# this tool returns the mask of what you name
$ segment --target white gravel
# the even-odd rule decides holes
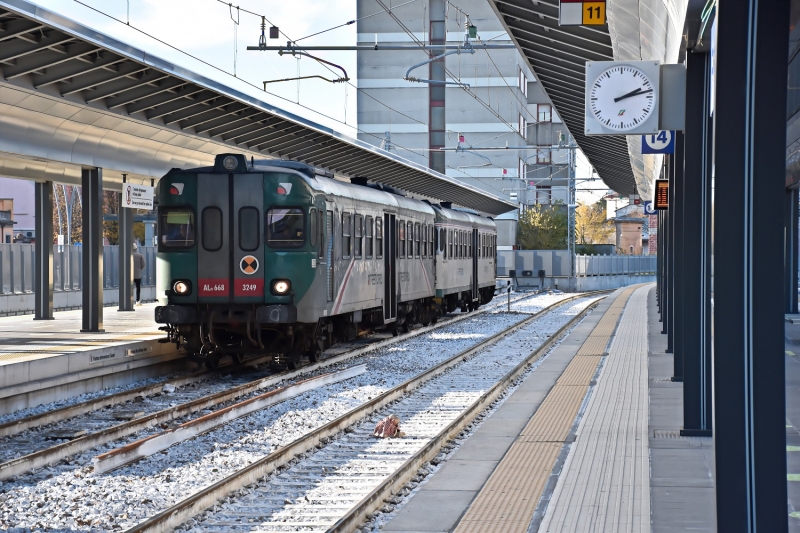
[[[525,318],[520,314],[496,312],[481,314],[350,361],[346,365],[367,362],[368,372],[354,379],[310,392],[267,410],[256,413],[134,464],[100,476],[93,476],[90,466],[92,457],[121,445],[119,441],[79,455],[64,463],[0,484],[0,528],[19,527],[40,531],[117,531],[131,526],[239,469],[392,387],[424,369]],[[570,296],[565,294],[543,294],[512,306],[512,311],[530,312]],[[147,433],[141,433],[126,440],[131,441]]]

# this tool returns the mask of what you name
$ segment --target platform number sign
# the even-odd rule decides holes
[[[605,0],[600,1],[564,0],[559,0],[559,25],[564,26],[593,25],[602,25],[606,24],[606,4]]]
[[[674,154],[675,148],[675,136],[673,131],[660,131],[656,134],[642,135],[642,154]]]

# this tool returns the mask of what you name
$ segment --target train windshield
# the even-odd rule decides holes
[[[193,246],[195,237],[194,220],[194,214],[191,210],[184,208],[166,209],[161,209],[160,218],[160,241],[163,246],[174,248],[187,248]]]
[[[267,213],[267,241],[270,247],[275,249],[298,248],[303,246],[305,239],[305,218],[303,210],[299,208],[272,207]]]

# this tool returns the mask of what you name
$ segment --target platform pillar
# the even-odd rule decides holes
[[[102,194],[102,168],[83,168],[82,173],[82,326],[81,332],[103,332],[103,238],[102,211],[103,207]]]
[[[717,531],[728,533],[784,533],[788,531],[784,345],[784,295],[782,251],[784,226],[783,204],[785,196],[787,71],[790,12],[788,0],[746,0],[717,3],[716,91],[714,135],[715,192],[714,256],[714,421]]]
[[[442,151],[446,143],[446,132],[447,128],[445,116],[446,84],[445,57],[429,63],[429,78],[437,83],[428,84],[429,102],[429,168],[437,172],[445,173],[446,167],[445,160],[446,152]],[[446,44],[446,16],[448,4],[445,0],[429,0],[430,46],[440,46]],[[429,53],[432,58],[443,53],[435,50]]]
[[[672,157],[673,167],[673,183],[670,188],[670,193],[673,197],[669,207],[671,214],[673,235],[671,239],[673,254],[672,266],[673,270],[672,283],[671,329],[672,333],[673,369],[672,381],[683,381],[684,367],[684,287],[686,275],[684,261],[685,257],[684,232],[685,201],[684,158],[684,139],[683,132],[675,131],[675,152]]]
[[[711,255],[709,245],[711,229],[710,214],[711,178],[707,170],[707,146],[711,141],[708,102],[708,54],[688,51],[687,56],[687,68],[686,121],[684,159],[684,182],[683,199],[680,203],[683,210],[683,292],[682,319],[683,341],[681,351],[683,355],[683,427],[681,434],[687,436],[711,436],[712,403],[711,356],[710,330],[711,296],[709,288]]]
[[[133,232],[134,214],[134,210],[123,207],[124,188],[127,182],[123,176],[123,193],[119,194],[118,208],[119,260],[119,311],[134,311],[133,272],[133,244],[134,236]]]
[[[787,189],[785,195],[784,214],[785,218],[784,229],[784,264],[785,314],[798,314],[798,189]]]
[[[35,242],[34,289],[35,306],[34,320],[50,320],[54,318],[53,292],[54,288],[53,255],[53,182],[38,183],[38,181],[35,185],[35,222],[36,238]]]
[[[674,244],[675,235],[674,226],[675,214],[673,206],[675,201],[674,155],[666,157],[668,158],[667,176],[669,181],[668,208],[666,216],[667,224],[667,277],[666,296],[667,302],[665,332],[667,335],[667,344],[666,353],[673,353],[674,349],[674,314],[675,296],[674,289],[675,267],[675,248]]]

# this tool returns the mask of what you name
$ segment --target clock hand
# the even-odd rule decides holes
[[[645,93],[653,92],[653,89],[643,90],[641,88],[637,88],[637,89],[614,99],[614,102],[619,102],[619,101],[624,99],[642,94],[647,94]]]

